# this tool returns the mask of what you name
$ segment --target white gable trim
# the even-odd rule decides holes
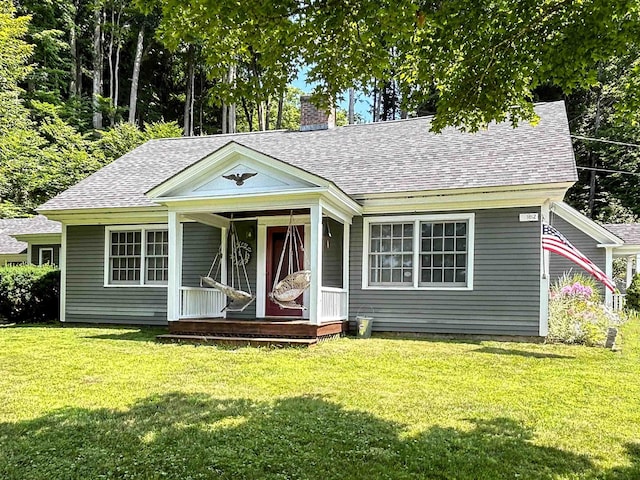
[[[209,177],[213,174],[229,167],[241,157],[248,159],[268,170],[279,171],[286,175],[292,176],[319,187],[328,187],[331,182],[296,167],[292,166],[272,157],[234,142],[229,143],[148,191],[145,195],[152,200],[170,193],[183,185],[195,184],[204,177]],[[202,181],[198,184],[207,183]]]
[[[607,230],[603,227],[563,202],[553,202],[551,206],[551,212],[557,215],[561,218],[586,234],[601,244],[605,244],[610,247],[620,246],[624,244],[623,240]]]

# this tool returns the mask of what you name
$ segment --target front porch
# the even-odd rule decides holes
[[[354,216],[362,213],[361,206],[330,182],[238,144],[231,143],[148,192],[147,197],[168,208],[168,270],[167,312],[170,334],[197,333],[232,335],[241,330],[247,335],[257,336],[263,333],[290,330],[292,336],[303,326],[310,332],[306,337],[321,338],[324,325],[340,325],[348,319],[350,226]],[[298,243],[286,245],[293,228]],[[242,298],[243,302],[229,306],[230,297]],[[206,284],[215,288],[203,288],[202,277],[208,277]],[[276,286],[281,281],[296,288]],[[297,281],[304,277],[303,287]]]
[[[181,341],[241,345],[312,345],[322,340],[346,333],[348,316],[349,254],[350,219],[332,215],[319,202],[315,206],[290,210],[238,212],[169,212],[169,282],[168,289],[169,333],[158,338],[162,341]],[[277,240],[290,225],[298,229],[303,239],[300,255],[300,263],[293,269],[302,268],[311,272],[310,286],[296,301],[303,309],[282,309],[270,297],[273,286],[287,274],[287,269],[279,269],[282,258],[291,256]],[[251,293],[254,299],[243,312],[227,309],[229,300],[223,291],[203,286],[200,276],[213,275],[217,281]],[[231,244],[242,244],[246,263],[241,270],[235,263]],[[208,273],[217,256],[220,267]],[[229,232],[234,230],[238,238],[232,243]]]

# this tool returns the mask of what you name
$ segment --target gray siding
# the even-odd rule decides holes
[[[343,225],[335,220],[328,218],[324,218],[323,221],[325,232],[323,244],[322,265],[322,285],[328,287],[343,288],[343,270],[342,266],[343,258]],[[327,237],[327,225],[331,234],[330,238]],[[327,240],[330,245],[327,247]]]
[[[221,229],[198,223],[184,223],[183,229],[182,286],[195,287],[200,286],[200,277],[207,275],[211,267],[213,261],[219,250],[220,245]]]
[[[66,322],[163,325],[167,324],[167,287],[104,287],[104,264],[105,230],[104,226],[68,226],[67,231]]]
[[[460,291],[362,290],[363,225],[362,218],[355,218],[352,228],[350,259],[350,320],[358,313],[370,313],[370,306],[374,311],[373,330],[382,331],[508,335],[538,335],[539,329],[540,291],[540,222],[519,222],[519,214],[541,211],[535,208],[519,209],[496,209],[475,211],[475,240],[474,291]]]
[[[247,273],[251,287],[252,293],[256,295],[257,261],[257,245],[256,243],[257,221],[236,221],[235,225],[239,240],[248,243],[252,251],[250,260],[246,267]],[[256,319],[256,303],[255,301],[242,312],[227,312],[227,318],[246,319]],[[230,261],[228,264],[228,277],[227,281],[230,286],[231,283],[231,273],[232,265]],[[243,277],[241,285],[243,290],[246,290],[245,281]],[[250,229],[252,233],[252,238],[248,240],[247,234]],[[237,271],[235,279],[237,283]],[[241,268],[240,275],[243,275]],[[228,245],[228,252],[230,250]]]
[[[42,245],[31,245],[31,263],[38,266],[39,260],[39,253],[41,248],[53,248],[53,257],[55,265],[59,265],[59,258],[60,244],[44,244]]]
[[[577,248],[603,271],[606,271],[606,253],[604,248],[597,248],[599,242],[575,227],[557,215],[551,213],[551,225],[555,227],[561,233]],[[552,285],[566,272],[581,273],[588,276],[590,275],[579,266],[560,255],[550,252],[549,255],[549,269],[551,284]],[[604,296],[605,290],[602,284],[598,282],[598,285],[601,295]]]

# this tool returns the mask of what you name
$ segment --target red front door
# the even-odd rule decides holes
[[[265,313],[267,317],[276,317],[280,316],[297,317],[302,317],[302,309],[284,309],[270,300],[269,295],[273,287],[283,249],[287,231],[287,227],[267,227],[267,234],[266,271],[266,285],[267,291]],[[289,248],[287,244],[278,282],[288,275],[289,268]],[[298,258],[304,263],[304,253],[302,249],[303,245],[299,245],[298,252]],[[304,242],[304,226],[297,226],[300,237]],[[294,259],[293,272],[299,269]],[[302,296],[295,301],[302,304]]]

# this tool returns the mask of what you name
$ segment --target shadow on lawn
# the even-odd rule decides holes
[[[535,352],[523,350],[510,349],[506,349],[495,347],[488,347],[487,346],[474,350],[474,352],[479,353],[484,353],[506,355],[522,356],[523,357],[557,359],[574,359],[574,356],[540,352]]]
[[[120,327],[118,332],[110,333],[102,333],[94,335],[87,335],[83,337],[89,339],[114,340],[139,341],[150,342],[154,342],[157,334],[167,333],[167,328],[142,328],[130,329],[124,332],[121,331],[123,327]]]
[[[221,478],[234,479],[279,478],[342,479],[407,478],[504,479],[508,478],[551,479],[561,476],[583,478],[600,474],[587,458],[553,448],[537,446],[531,443],[532,433],[519,424],[507,418],[474,421],[469,431],[435,427],[415,437],[404,437],[402,425],[382,420],[366,413],[348,410],[319,398],[298,397],[263,403],[240,399],[219,400],[203,395],[178,393],[143,399],[128,411],[75,409],[60,410],[34,420],[0,424],[0,479],[165,478]],[[612,472],[610,479],[632,478],[621,472]]]

